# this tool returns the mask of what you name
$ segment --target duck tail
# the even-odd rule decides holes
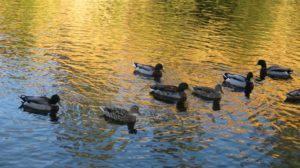
[[[190,87],[191,91],[194,92],[195,91],[195,87]]]
[[[99,107],[102,112],[105,112],[105,107],[101,106]]]
[[[27,102],[27,96],[23,95],[22,96],[21,94],[20,99],[23,99],[21,100],[25,102],[26,100]]]
[[[24,107],[24,103],[26,102],[22,101],[21,100],[21,105],[17,108],[20,109]]]
[[[151,86],[150,87],[150,92],[148,93],[153,94],[154,93],[156,89],[157,89],[155,85]]]
[[[229,73],[224,73],[223,77],[225,81],[227,78],[228,80],[228,77]]]
[[[157,85],[154,85],[150,86],[151,91],[152,90],[154,90],[158,89]]]
[[[133,65],[136,69],[138,67],[138,63],[133,62],[135,63]]]
[[[293,70],[291,69],[289,69],[287,70],[288,74],[292,74],[293,72]]]

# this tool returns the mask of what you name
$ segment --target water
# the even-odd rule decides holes
[[[0,167],[131,167],[159,167],[166,166],[189,167],[299,167],[300,148],[299,129],[299,105],[283,103],[286,93],[300,87],[300,2],[296,0],[267,1],[232,1],[188,0],[184,1],[110,0],[61,1],[57,0],[0,0],[0,81],[1,85],[0,100]],[[165,66],[162,83],[176,85],[183,81],[191,85],[213,86],[222,82],[222,73],[229,72],[245,74],[251,70],[258,77],[259,69],[255,62],[260,59],[265,59],[270,64],[277,64],[293,68],[295,72],[291,81],[281,81],[268,79],[262,83],[256,83],[250,100],[245,99],[242,93],[233,92],[225,87],[220,111],[212,111],[212,104],[195,98],[188,90],[188,112],[177,112],[175,106],[157,101],[150,96],[148,87],[155,82],[133,75],[132,62],[152,64],[161,63]],[[18,96],[22,94],[49,96],[56,93],[62,97],[62,105],[57,122],[52,122],[49,117],[24,112],[18,109],[20,102]],[[139,105],[143,116],[139,116],[136,126],[138,130],[138,135],[128,135],[127,127],[107,123],[100,117],[101,113],[98,106],[111,104],[128,109],[133,104]]]

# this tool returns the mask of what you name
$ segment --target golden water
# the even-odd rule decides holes
[[[299,105],[284,103],[285,95],[289,91],[300,88],[300,2],[296,0],[263,1],[255,0],[251,1],[173,0],[63,0],[0,0],[0,94],[0,159],[0,167],[116,167],[122,166],[131,167],[143,166],[148,167],[167,166],[198,167],[299,167],[300,148],[299,131]],[[251,70],[257,77],[260,69],[255,63],[260,59],[264,59],[270,64],[277,64],[293,68],[295,72],[294,79],[289,81],[268,80],[256,84],[250,100],[245,99],[242,93],[225,88],[220,111],[212,111],[210,103],[193,97],[188,90],[188,112],[177,112],[175,106],[154,100],[149,94],[149,86],[155,82],[133,75],[133,62],[151,64],[162,63],[165,68],[162,83],[176,85],[184,81],[191,85],[213,86],[222,82],[222,73],[229,72],[245,74]],[[25,113],[16,108],[20,105],[19,94],[49,95],[57,93],[62,97],[62,106],[59,112],[60,121],[52,123],[48,117]],[[129,135],[126,127],[107,123],[101,118],[98,106],[111,104],[125,108],[137,103],[144,115],[139,117],[136,126],[138,130],[138,135]]]

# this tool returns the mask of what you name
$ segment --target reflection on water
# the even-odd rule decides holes
[[[198,0],[150,1],[133,0],[121,1],[99,0],[73,1],[29,0],[25,1],[9,0],[0,0],[0,81],[2,88],[0,94],[0,127],[1,167],[22,167],[23,163],[30,163],[32,167],[57,167],[142,166],[192,166],[215,167],[219,166],[246,167],[263,167],[276,166],[299,167],[299,105],[284,103],[285,93],[300,87],[300,63],[300,6],[298,1],[225,1]],[[166,84],[177,84],[185,81],[191,86],[214,86],[222,81],[222,73],[227,72],[244,74],[251,71],[258,77],[260,68],[255,65],[257,61],[262,58],[271,63],[293,68],[295,72],[291,81],[266,80],[255,84],[255,88],[249,101],[242,94],[225,88],[219,111],[212,111],[212,102],[206,102],[194,97],[188,91],[187,112],[177,112],[176,106],[154,100],[149,93],[149,87],[155,82],[133,74],[133,61],[149,64],[162,63],[165,69],[161,83]],[[17,97],[22,94],[50,96],[55,93],[60,94],[63,100],[58,122],[51,122],[48,117],[25,113],[18,109],[20,102]],[[128,135],[127,127],[106,123],[100,116],[99,106],[110,104],[128,109],[133,104],[139,105],[143,114],[136,124],[138,135]]]

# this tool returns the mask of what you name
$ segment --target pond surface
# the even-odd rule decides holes
[[[300,167],[299,105],[284,103],[286,93],[300,87],[300,0],[255,0],[249,1],[203,0],[64,0],[0,0],[0,149],[0,167],[131,167],[260,167]],[[222,83],[222,73],[228,72],[245,74],[251,70],[258,77],[260,67],[256,66],[258,59],[264,59],[269,63],[294,68],[293,80],[285,81],[267,79],[263,82],[257,83],[249,101],[243,94],[225,88],[220,111],[212,111],[212,102],[207,102],[194,97],[188,90],[188,111],[178,112],[175,106],[154,100],[149,93],[149,86],[155,82],[133,74],[133,62],[150,64],[163,63],[165,70],[161,83],[176,85],[183,81],[192,86],[200,85],[213,87],[217,83]],[[19,95],[24,94],[49,96],[56,93],[62,97],[62,105],[58,114],[60,119],[56,122],[52,122],[49,117],[28,113],[18,109],[20,104]],[[108,123],[98,116],[102,114],[98,106],[111,104],[128,109],[133,104],[139,105],[143,115],[138,117],[136,125],[139,134],[133,135],[128,134],[127,127]]]

